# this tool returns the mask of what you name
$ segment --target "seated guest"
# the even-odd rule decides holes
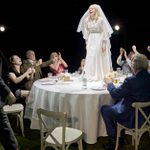
[[[30,90],[32,86],[33,82],[41,78],[43,78],[43,76],[41,68],[46,67],[48,67],[50,63],[50,61],[43,62],[42,59],[37,60],[36,57],[35,52],[32,50],[28,50],[26,53],[26,58],[28,59],[24,60],[23,59],[22,70],[21,70],[23,73],[27,71],[28,68],[34,68],[35,70],[34,78],[33,79],[28,81],[27,83],[26,81],[25,88],[28,90]]]
[[[81,73],[82,75],[83,69],[84,71],[85,59],[81,59],[80,66],[78,69],[80,75]]]
[[[104,80],[105,84],[106,82],[107,89],[114,100],[114,104],[112,105],[104,105],[101,107],[101,111],[106,127],[107,133],[110,138],[110,143],[106,144],[105,147],[106,150],[113,150],[115,146],[116,132],[117,122],[118,122],[129,128],[133,128],[135,123],[134,118],[134,111],[135,111],[132,106],[131,106],[133,102],[143,102],[150,101],[150,90],[149,86],[150,80],[150,75],[147,70],[148,68],[148,60],[146,56],[142,54],[137,53],[133,58],[131,61],[132,66],[134,74],[134,75],[125,79],[123,83],[119,87],[115,87],[111,78],[109,77],[105,77]],[[144,120],[139,118],[139,122],[140,121]]]
[[[137,54],[138,52],[135,45],[133,45],[132,48],[133,52],[132,50],[127,56],[127,53],[125,49],[121,47],[120,50],[120,54],[117,59],[117,64],[122,67],[123,74],[127,74],[126,75],[129,73],[132,73],[131,62],[131,61],[134,56],[134,54]],[[123,54],[125,59],[124,61],[123,59]]]
[[[118,65],[122,67],[123,74],[127,74],[126,75],[129,73],[132,73],[131,64],[131,59],[133,58],[134,54],[138,53],[135,46],[133,45],[132,47],[133,51],[129,51],[131,52],[127,55],[127,53],[125,49],[124,48],[120,48],[120,54],[117,59],[117,61],[116,61]],[[125,59],[124,61],[123,59],[123,55]]]
[[[9,84],[10,88],[15,95],[17,100],[21,100],[24,99],[25,101],[29,93],[29,90],[25,90],[25,82],[27,82],[27,81],[32,79],[33,78],[34,70],[32,68],[28,68],[25,73],[21,73],[21,66],[22,62],[20,57],[16,55],[12,55],[10,58],[9,76]]]
[[[57,75],[61,73],[64,73],[65,72],[65,68],[69,67],[68,66],[66,62],[65,62],[61,56],[61,54],[62,53],[52,52],[50,56],[50,65],[49,66],[51,71],[53,75]]]

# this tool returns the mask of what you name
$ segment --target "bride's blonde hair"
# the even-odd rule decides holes
[[[95,18],[97,21],[100,16],[100,14],[95,4],[94,7],[96,11],[95,16]]]
[[[93,6],[95,10],[95,14],[94,19],[97,20],[98,20],[98,19],[100,16],[100,12],[98,10],[97,5],[93,4],[89,6]],[[89,19],[90,20],[91,20],[90,16]]]

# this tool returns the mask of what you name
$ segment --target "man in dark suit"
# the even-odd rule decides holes
[[[3,111],[3,106],[6,104],[12,105],[16,100],[16,98],[9,88],[6,83],[7,83],[7,79],[8,71],[8,65],[6,60],[2,52],[0,50],[0,139],[3,146],[5,150],[19,150],[19,148],[17,140],[12,129],[8,118],[6,113],[4,112]],[[3,76],[3,80],[2,78]],[[5,79],[5,83],[4,81]]]
[[[131,106],[133,102],[141,102],[150,101],[150,75],[147,70],[148,68],[148,60],[146,56],[142,54],[136,54],[132,60],[131,62],[131,66],[133,70],[134,74],[133,76],[126,78],[122,85],[116,88],[113,83],[112,79],[110,77],[106,77],[104,78],[104,82],[106,83],[108,91],[114,100],[115,102],[112,106],[106,105],[102,106],[101,111],[106,127],[107,133],[110,137],[110,143],[106,145],[105,144],[105,149],[109,150],[109,149],[113,150],[115,146],[116,131],[117,123],[118,122],[129,128],[133,127],[135,122],[134,121],[134,110]],[[138,120],[142,121],[142,117]]]

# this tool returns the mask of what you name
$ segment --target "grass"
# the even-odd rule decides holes
[[[12,127],[14,130],[15,134],[20,146],[20,150],[40,150],[40,134],[39,130],[31,130],[30,127],[30,120],[26,119],[24,119],[25,137],[23,137],[21,136],[21,132],[19,128],[17,127],[16,126],[14,119],[14,118],[9,117],[10,119],[11,125],[12,123]],[[83,141],[83,150],[104,150],[102,145],[108,142],[108,137],[99,137],[98,140],[98,142],[94,144],[88,144]],[[147,132],[146,134],[144,134],[140,142],[139,149],[140,150],[149,150],[150,148],[150,137]],[[127,140],[129,144],[124,146],[120,146],[120,150],[134,150],[134,148],[135,147],[131,146],[131,137],[129,136],[127,136]],[[69,150],[78,150],[77,145],[78,144],[72,144]],[[0,150],[4,150],[3,149],[0,143]],[[54,150],[51,148],[47,148],[47,150]],[[11,121],[12,120],[14,121]]]

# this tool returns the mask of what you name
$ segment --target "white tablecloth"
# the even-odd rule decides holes
[[[25,117],[30,119],[31,121],[31,129],[39,129],[38,119],[37,114],[36,112],[37,108],[43,108],[47,110],[56,111],[65,111],[68,113],[69,117],[69,125],[72,127],[82,130],[84,134],[84,141],[90,144],[93,144],[97,142],[97,137],[102,136],[107,136],[106,131],[104,123],[100,112],[101,105],[113,103],[111,97],[106,89],[103,89],[100,82],[94,82],[87,83],[87,88],[83,87],[81,82],[76,79],[72,79],[74,80],[62,82],[64,81],[59,81],[55,84],[52,80],[47,82],[41,80],[35,81],[33,85],[29,96],[27,105],[26,106]]]

